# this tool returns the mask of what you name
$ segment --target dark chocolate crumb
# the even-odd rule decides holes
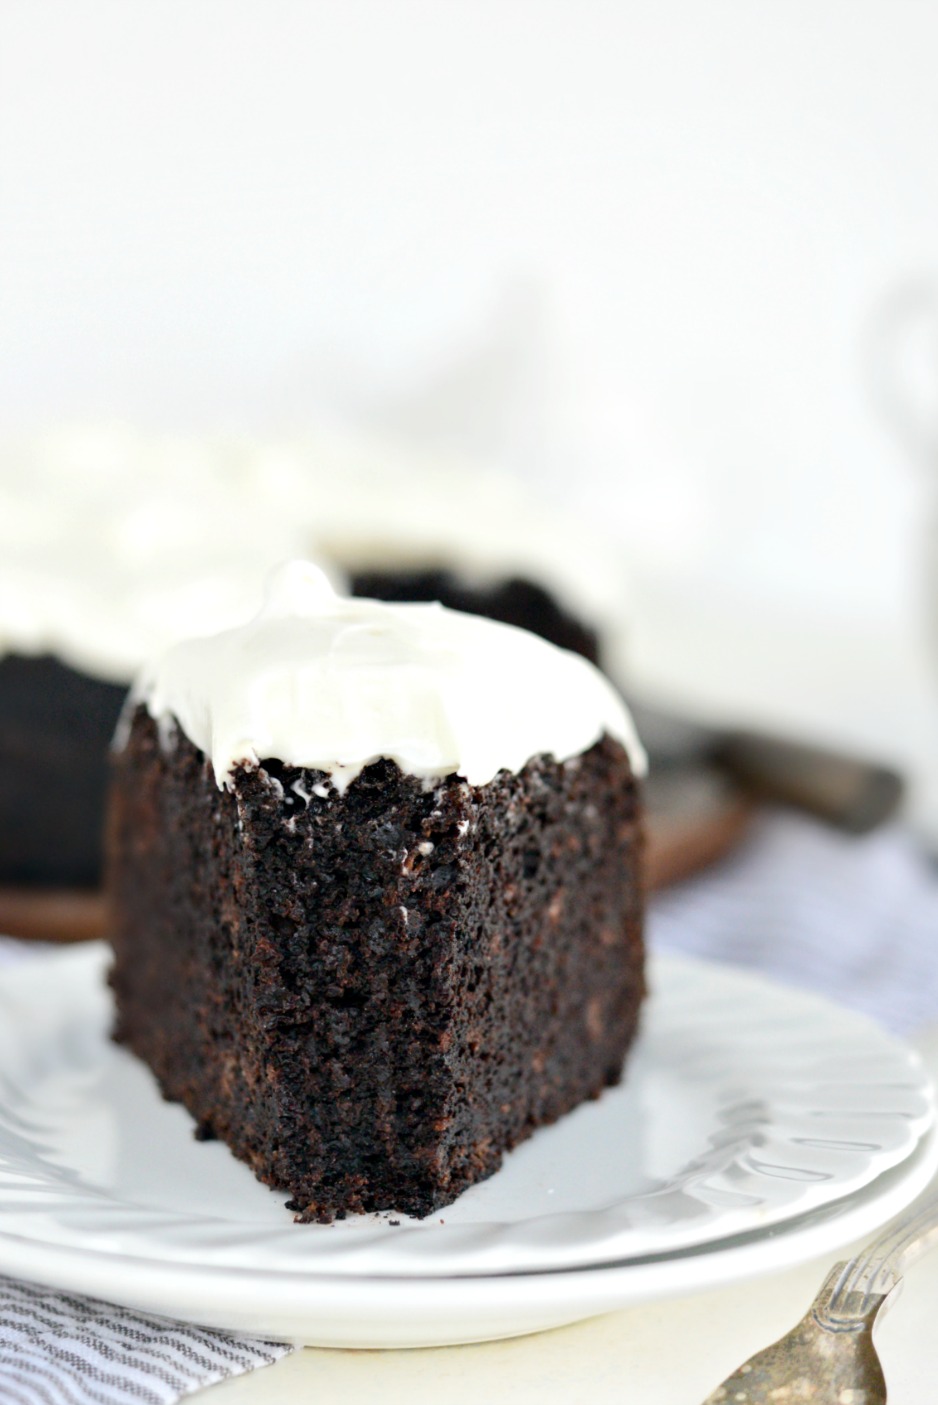
[[[183,1102],[203,1129],[209,1127],[268,1184],[287,1191],[297,1221],[323,1223],[348,1213],[379,1211],[426,1216],[496,1170],[509,1148],[619,1079],[643,994],[641,839],[638,794],[623,747],[606,737],[569,765],[542,756],[477,788],[453,775],[428,788],[387,760],[369,765],[341,796],[323,773],[272,762],[235,770],[230,789],[219,790],[209,761],[178,729],[164,740],[142,706],[133,717],[129,743],[117,756],[109,828],[109,894],[113,915],[118,1037],[150,1064],[166,1096]],[[304,809],[283,804],[295,784],[312,797]],[[408,870],[403,857],[421,844],[433,846]]]

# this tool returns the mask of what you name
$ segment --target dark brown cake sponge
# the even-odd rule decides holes
[[[288,1190],[300,1220],[326,1220],[356,1211],[390,1210],[424,1216],[497,1169],[507,1149],[619,1079],[643,994],[641,839],[637,789],[624,748],[608,737],[566,764],[537,756],[518,775],[503,771],[488,785],[474,787],[455,776],[427,784],[382,760],[368,767],[340,796],[323,773],[268,762],[235,771],[230,790],[218,790],[210,762],[177,728],[165,742],[142,706],[115,761],[108,838],[108,874],[114,936],[117,1036],[151,1066],[166,1096],[186,1105],[203,1135],[219,1137],[268,1184]]]

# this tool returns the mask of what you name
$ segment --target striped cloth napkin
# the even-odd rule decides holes
[[[293,1349],[289,1345],[241,1337],[158,1318],[110,1304],[0,1277],[0,1400],[5,1405],[169,1405],[205,1387],[275,1361]]]
[[[793,984],[811,988],[870,1015],[898,1032],[907,1033],[938,1019],[938,874],[913,837],[895,825],[862,839],[851,838],[794,814],[765,812],[742,847],[719,866],[653,899],[648,932],[653,946],[749,966]],[[162,1320],[120,1307],[0,1278],[0,1402],[20,1405],[166,1405],[222,1379],[271,1363],[290,1350],[288,1346]],[[0,963],[36,958],[37,946],[0,940]]]
[[[787,983],[808,988],[866,1014],[897,1033],[907,1035],[938,1020],[938,869],[914,836],[898,825],[887,826],[865,837],[855,838],[794,813],[767,811],[758,818],[746,843],[725,861],[696,878],[657,895],[650,910],[649,941],[656,947],[750,967]]]

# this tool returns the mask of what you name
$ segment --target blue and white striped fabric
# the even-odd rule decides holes
[[[768,811],[759,817],[742,848],[720,865],[654,898],[650,912],[649,937],[655,947],[742,965],[817,992],[871,1016],[895,1032],[906,1035],[938,1020],[938,870],[912,834],[895,824],[860,839],[846,835],[793,813]]]
[[[291,1350],[289,1346],[176,1323],[101,1302],[0,1277],[0,1400],[5,1405],[169,1405],[207,1386],[273,1362]]]

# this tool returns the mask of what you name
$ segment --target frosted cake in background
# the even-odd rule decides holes
[[[289,557],[314,557],[341,589],[391,599],[432,600],[520,625],[596,661],[617,655],[623,591],[619,562],[602,540],[551,513],[515,482],[473,468],[441,467],[435,461],[337,431],[282,443],[153,437],[115,426],[58,433],[0,450],[0,834],[0,885],[91,888],[100,878],[101,834],[108,747],[127,688],[143,660],[182,638],[203,635],[241,623],[249,616],[269,569]]]
[[[142,659],[188,634],[208,631],[245,619],[273,557],[298,548],[290,518],[255,500],[254,488],[229,460],[223,476],[215,455],[197,445],[138,439],[112,432],[50,436],[6,451],[0,460],[0,834],[0,884],[89,887],[98,883],[107,751],[126,690]]]

